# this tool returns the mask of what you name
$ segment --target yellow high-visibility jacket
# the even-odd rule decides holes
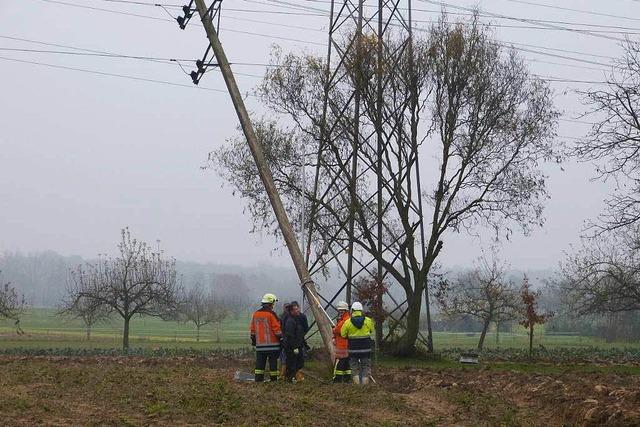
[[[363,315],[362,311],[353,311],[351,318],[345,321],[340,332],[341,337],[348,339],[348,351],[350,355],[354,355],[358,353],[371,353],[371,337],[375,330],[374,323],[372,319]]]

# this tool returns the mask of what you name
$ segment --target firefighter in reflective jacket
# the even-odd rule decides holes
[[[271,381],[278,381],[278,372],[277,365],[280,352],[280,344],[282,337],[280,321],[273,309],[277,299],[275,295],[271,294],[265,294],[261,300],[262,307],[253,314],[250,326],[251,341],[256,350],[255,382],[260,382],[264,381],[265,371],[267,360],[269,361],[269,374]]]
[[[348,345],[348,340],[340,335],[343,324],[350,318],[348,303],[341,301],[337,304],[338,314],[337,322],[333,330],[333,341],[335,348],[336,362],[335,360],[333,383],[351,383],[351,371],[349,362]]]
[[[352,303],[352,313],[350,318],[345,321],[341,329],[341,336],[348,339],[348,350],[350,366],[352,370],[352,375],[354,383],[359,384],[368,384],[371,374],[371,359],[372,341],[371,337],[374,332],[374,324],[371,318],[364,316],[363,311],[363,305],[359,302]]]

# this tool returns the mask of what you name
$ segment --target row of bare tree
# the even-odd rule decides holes
[[[225,298],[218,295],[211,289],[206,290],[201,282],[185,291],[175,267],[175,260],[164,257],[163,253],[152,250],[149,245],[132,237],[129,230],[122,229],[121,240],[118,246],[119,254],[114,257],[102,257],[97,261],[79,265],[70,271],[67,291],[59,310],[59,315],[83,320],[89,340],[93,326],[117,316],[123,320],[123,350],[129,349],[130,320],[137,316],[153,316],[168,320],[174,320],[193,323],[196,329],[199,342],[201,327],[212,324],[219,324],[229,315],[231,311],[244,308],[242,298]],[[0,288],[0,318],[19,319],[24,313],[27,306],[24,296],[20,295],[16,288],[7,283]]]
[[[482,326],[477,350],[482,351],[486,335],[491,325],[510,322],[517,321],[528,330],[529,340],[529,351],[532,352],[533,346],[534,327],[539,324],[543,324],[554,315],[550,312],[542,312],[539,306],[541,291],[533,289],[526,274],[522,279],[522,283],[518,284],[507,277],[507,266],[494,255],[491,259],[482,256],[477,267],[469,271],[450,278],[444,275],[439,278],[436,287],[435,296],[443,316],[450,318],[470,317],[475,318],[481,322]]]

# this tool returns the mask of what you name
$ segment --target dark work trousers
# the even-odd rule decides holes
[[[278,377],[278,369],[277,364],[280,351],[276,350],[277,351],[257,351],[256,356],[255,381],[260,382],[264,381],[266,364],[268,359],[269,363],[269,374],[271,381],[277,381]]]
[[[352,372],[350,366],[349,357],[337,359],[335,366],[333,382],[336,383],[342,383],[340,382],[348,383],[352,382]]]
[[[288,381],[290,381],[294,378],[297,371],[303,368],[304,364],[304,355],[303,348],[298,348],[298,354],[296,355],[293,348],[285,348],[286,366],[286,371],[285,376]]]

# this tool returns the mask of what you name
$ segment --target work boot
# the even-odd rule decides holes
[[[297,382],[300,382],[304,380],[305,378],[303,372],[300,370],[298,370],[295,374],[295,378]]]
[[[355,384],[359,384],[357,385],[361,384],[360,378],[359,375],[355,375],[352,377],[354,385]]]
[[[368,377],[363,377],[361,383],[363,385],[368,385],[370,381],[370,378]]]

